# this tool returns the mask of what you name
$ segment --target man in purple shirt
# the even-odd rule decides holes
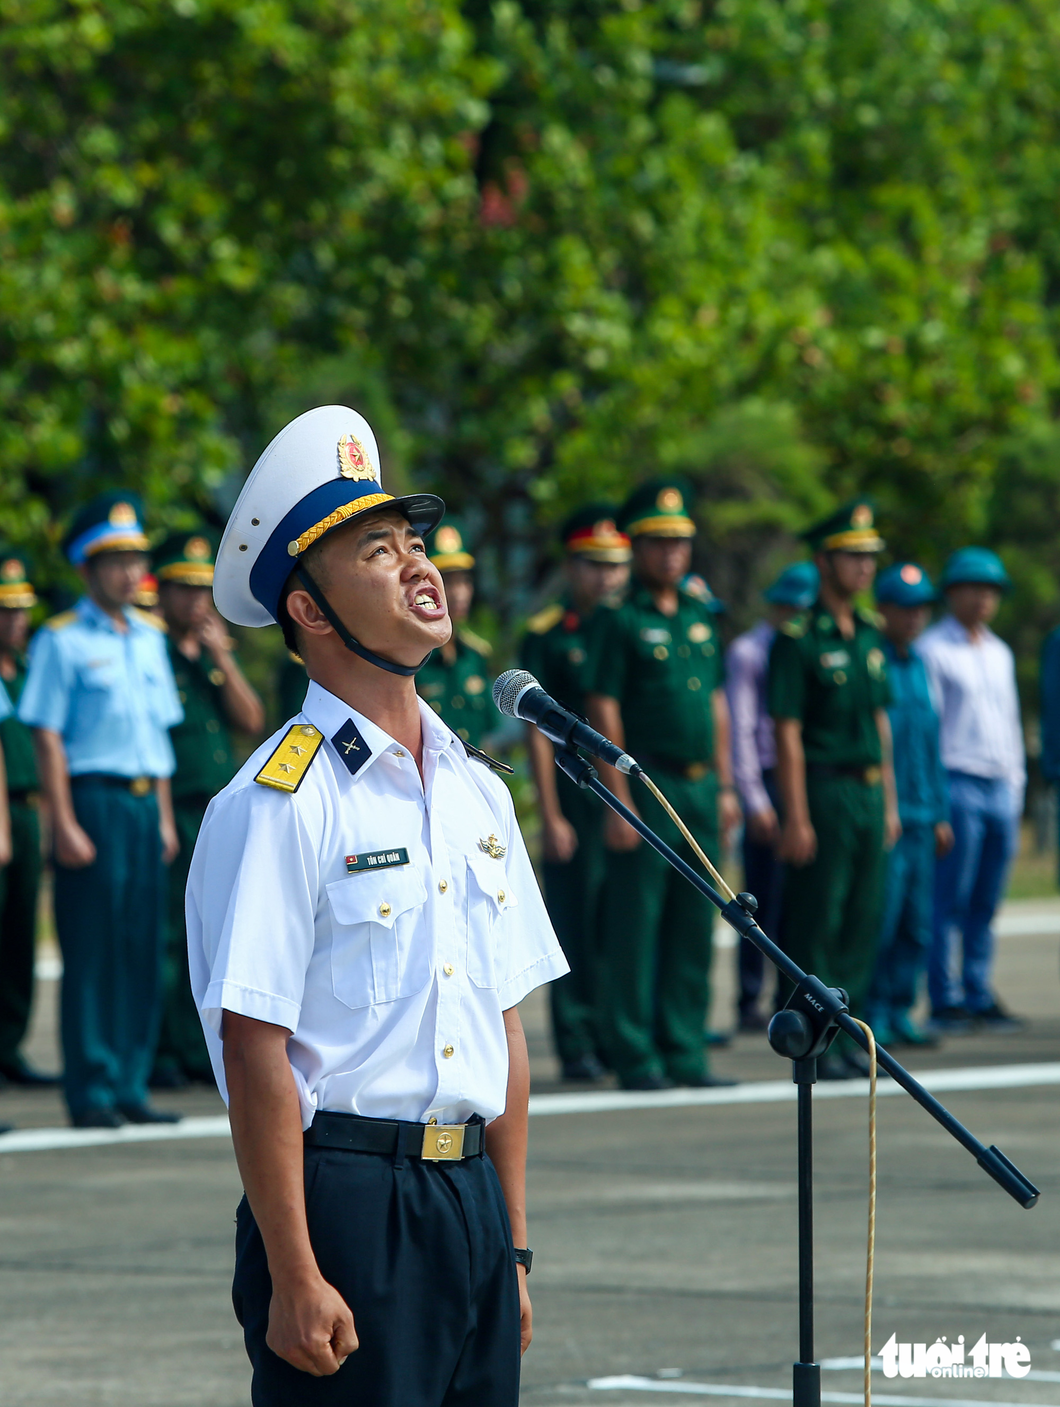
[[[766,705],[766,683],[770,648],[778,625],[813,604],[818,593],[819,575],[813,562],[800,562],[788,567],[763,594],[770,605],[769,616],[732,641],[726,656],[726,689],[731,717],[734,780],[743,808],[745,820],[743,840],[744,886],[758,898],[758,922],[769,937],[777,940],[783,869],[775,851],[779,832],[775,775],[776,757],[773,722]],[[768,1019],[757,1009],[764,978],[764,958],[758,949],[746,939],[740,939],[739,972],[738,1028],[753,1031],[765,1029]]]

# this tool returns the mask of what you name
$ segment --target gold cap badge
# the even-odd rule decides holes
[[[189,561],[207,561],[210,556],[210,545],[206,538],[199,536],[194,536],[185,543],[184,556]]]
[[[851,525],[855,528],[861,529],[873,526],[873,513],[871,508],[866,504],[862,503],[857,505],[853,510],[851,517]]]
[[[108,516],[108,521],[111,526],[118,527],[127,527],[135,525],[137,520],[135,510],[129,503],[123,502],[113,504]]]
[[[366,451],[358,439],[351,435],[343,435],[337,446],[337,450],[340,476],[354,481],[365,480],[375,480],[377,476]]]
[[[677,513],[684,510],[683,497],[678,489],[671,487],[661,489],[656,500],[656,506],[665,513]]]
[[[4,561],[0,567],[0,579],[6,582],[21,582],[26,578],[21,561],[15,558],[11,558]]]
[[[461,535],[453,525],[443,525],[435,532],[435,546],[438,552],[443,553],[459,552],[463,546]]]

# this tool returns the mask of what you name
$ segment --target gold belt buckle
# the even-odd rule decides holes
[[[129,784],[129,790],[132,795],[136,797],[141,797],[146,795],[151,789],[151,778],[141,776],[131,780]]]
[[[882,768],[878,766],[872,766],[865,769],[864,776],[864,783],[869,786],[874,786],[880,783],[882,779]]]
[[[465,1130],[466,1125],[441,1125],[430,1122],[424,1129],[420,1159],[433,1161],[462,1159]]]
[[[695,762],[687,765],[685,772],[686,779],[695,781],[703,778],[709,770],[709,764],[702,762]]]

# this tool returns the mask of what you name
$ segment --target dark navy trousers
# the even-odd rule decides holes
[[[350,1305],[360,1345],[335,1375],[318,1379],[287,1364],[265,1345],[272,1285],[262,1240],[245,1196],[238,1208],[233,1302],[253,1368],[252,1407],[445,1407],[518,1407],[520,1364],[520,1319],[517,1272],[508,1217],[495,1167],[484,1154],[457,1162],[426,1163],[418,1159],[308,1147],[304,1158],[309,1236],[322,1274]]]

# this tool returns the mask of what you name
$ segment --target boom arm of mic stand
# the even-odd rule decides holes
[[[594,767],[573,750],[555,748],[556,765],[581,788],[593,791],[712,903],[735,931],[748,939],[797,986],[808,976],[760,929],[751,912],[736,899],[727,903],[720,893],[647,826],[643,820],[621,802],[601,781]],[[980,1167],[1023,1207],[1029,1209],[1037,1204],[1041,1193],[997,1147],[983,1145],[886,1050],[877,1045],[877,1063],[958,1142],[975,1157]],[[868,1050],[868,1040],[858,1023],[843,1009],[834,1016],[838,1025],[864,1049]]]

